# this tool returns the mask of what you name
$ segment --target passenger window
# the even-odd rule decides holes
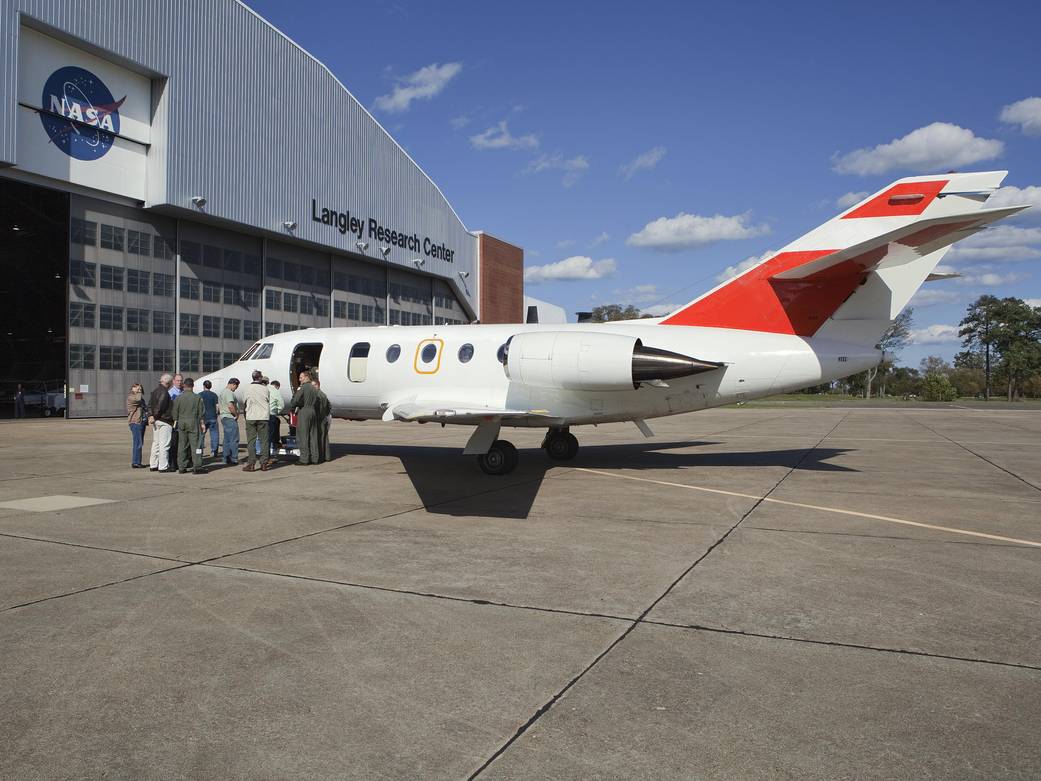
[[[437,355],[437,347],[433,344],[428,344],[423,347],[421,354],[421,360],[425,363],[431,363]]]
[[[386,352],[386,359],[388,363],[393,363],[397,361],[400,356],[401,349],[399,344],[394,344],[389,347]]]
[[[248,359],[257,349],[260,345],[260,343],[255,343],[244,353],[239,357],[238,361],[244,361]]]
[[[266,343],[261,345],[260,349],[253,355],[253,360],[258,360],[267,359],[271,357],[273,350],[273,343]]]
[[[466,363],[470,361],[474,354],[474,348],[472,344],[467,343],[460,347],[458,354],[458,358],[461,363]]]
[[[367,364],[370,347],[370,343],[357,343],[351,347],[348,364],[348,379],[352,382],[365,382],[367,375]]]

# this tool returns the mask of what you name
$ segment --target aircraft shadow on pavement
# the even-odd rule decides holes
[[[667,452],[720,443],[707,441],[686,441],[582,446],[576,459],[565,462],[553,462],[538,448],[519,449],[519,465],[510,475],[492,476],[482,474],[473,456],[463,456],[458,448],[361,444],[333,444],[333,455],[338,458],[346,455],[397,457],[429,513],[456,516],[478,516],[523,519],[528,517],[547,472],[555,467],[584,467],[596,469],[656,470],[687,469],[702,467],[797,467],[804,471],[848,472],[858,471],[827,461],[850,450],[837,448],[816,448],[808,456],[805,449],[793,449],[743,452]]]

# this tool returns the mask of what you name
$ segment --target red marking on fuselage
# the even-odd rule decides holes
[[[843,216],[842,219],[897,216],[913,216],[921,214],[938,195],[950,180],[937,180],[935,181],[917,182],[897,184]],[[909,199],[907,197],[916,194],[922,195],[921,199]]]

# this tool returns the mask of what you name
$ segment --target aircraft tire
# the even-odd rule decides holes
[[[502,475],[510,473],[517,465],[519,459],[516,448],[509,442],[505,440],[496,440],[487,453],[477,456],[479,466],[484,473],[491,475]]]
[[[579,446],[577,438],[569,432],[551,432],[547,436],[543,446],[550,459],[562,461],[573,459],[577,454]]]

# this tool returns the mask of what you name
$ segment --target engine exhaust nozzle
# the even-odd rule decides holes
[[[632,377],[634,383],[649,382],[656,380],[666,380],[689,376],[721,368],[725,364],[700,360],[666,350],[644,346],[638,341],[633,351],[632,362]]]

